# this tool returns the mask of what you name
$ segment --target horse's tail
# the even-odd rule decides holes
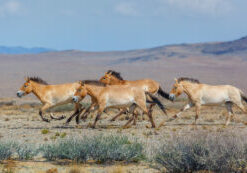
[[[247,97],[245,95],[241,94],[241,98],[247,103]]]
[[[243,92],[240,90],[240,92],[242,100],[244,100],[247,104],[247,96],[245,96]]]
[[[158,94],[165,98],[166,99],[170,100],[169,99],[169,94],[164,91],[163,91],[161,87],[159,87]]]
[[[154,102],[158,105],[161,110],[166,114],[166,109],[164,105],[163,105],[159,99],[150,93],[148,92],[145,93],[154,101],[152,102]],[[149,101],[146,102],[151,103]]]

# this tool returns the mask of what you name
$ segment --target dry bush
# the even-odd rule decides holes
[[[156,162],[165,167],[168,171],[173,172],[192,172],[196,171],[205,170],[217,172],[241,172],[246,171],[247,159],[247,141],[242,134],[235,132],[216,132],[212,133],[196,132],[188,135],[178,136],[173,136],[172,140],[164,141],[158,150],[155,158]]]

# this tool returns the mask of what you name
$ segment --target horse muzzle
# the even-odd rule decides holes
[[[17,97],[22,98],[20,97],[24,96],[25,93],[22,91],[18,91],[17,93]]]
[[[72,99],[74,103],[75,101],[75,103],[79,101],[79,100],[78,96],[73,96]]]
[[[176,100],[175,99],[175,95],[173,94],[169,94],[169,99],[172,101]]]

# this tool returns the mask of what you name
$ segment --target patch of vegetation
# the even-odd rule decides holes
[[[30,160],[35,156],[37,155],[38,151],[33,145],[29,144],[16,144],[14,148],[15,148],[15,152],[17,153],[19,161],[20,160]]]
[[[216,172],[242,172],[245,170],[247,162],[247,141],[242,139],[241,137],[237,137],[233,135],[229,134],[225,135],[209,135],[200,133],[200,134],[190,136],[182,137],[174,137],[171,141],[163,143],[161,147],[158,150],[155,159],[155,161],[166,168],[170,172],[193,172],[202,170],[206,170]]]
[[[67,133],[65,132],[64,132],[60,134],[60,138],[62,138],[66,137]]]
[[[50,131],[47,129],[42,129],[41,132],[43,134],[48,134]]]
[[[13,143],[7,142],[0,142],[0,160],[5,160],[10,158],[13,153]]]
[[[95,136],[93,137],[85,137],[82,139],[70,139],[62,140],[55,144],[49,144],[42,146],[42,151],[45,158],[49,160],[66,159],[74,160],[80,162],[85,162],[88,160],[94,160],[98,163],[102,163],[114,161],[139,162],[137,161],[144,159],[143,148],[142,144],[136,142],[130,142],[128,138],[123,136],[122,137],[116,136]]]

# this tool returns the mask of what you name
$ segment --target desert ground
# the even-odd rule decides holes
[[[226,111],[224,105],[220,106],[203,106],[200,118],[197,126],[192,125],[195,113],[193,107],[191,110],[185,111],[181,118],[166,123],[159,128],[153,129],[149,128],[150,124],[148,120],[147,116],[139,116],[136,127],[134,125],[127,129],[122,128],[130,115],[124,115],[113,122],[108,121],[119,111],[115,110],[110,110],[102,115],[101,119],[98,123],[96,129],[89,128],[88,124],[94,120],[94,114],[91,114],[86,121],[81,121],[79,127],[73,119],[69,125],[65,125],[65,120],[58,121],[52,120],[50,123],[42,122],[38,114],[38,110],[41,105],[39,102],[31,97],[27,97],[22,99],[14,98],[6,98],[0,99],[0,136],[2,141],[11,141],[11,140],[38,145],[54,142],[68,138],[78,138],[87,136],[104,135],[124,135],[130,138],[134,138],[146,145],[146,151],[151,156],[154,149],[162,141],[177,135],[181,136],[198,131],[209,133],[218,133],[232,131],[238,131],[242,133],[247,133],[247,127],[245,123],[247,121],[247,116],[241,112],[236,108],[234,108],[235,116],[229,126],[224,126],[226,115]],[[23,162],[15,160],[6,161],[2,162],[0,169],[5,170],[9,169],[16,172],[44,172],[48,171],[69,172],[75,170],[83,172],[161,172],[146,162],[142,162],[129,164],[118,162],[111,164],[100,165],[94,163],[78,164],[68,161],[52,162],[48,162],[43,158],[38,156],[30,161]],[[164,120],[166,120],[180,110],[186,102],[185,98],[177,100],[173,103],[169,101],[163,100],[168,110],[168,118],[155,106],[153,114],[154,119],[157,126]],[[66,105],[51,110],[56,116],[63,115],[69,116],[72,112],[72,105]],[[50,111],[45,115],[49,118]]]

